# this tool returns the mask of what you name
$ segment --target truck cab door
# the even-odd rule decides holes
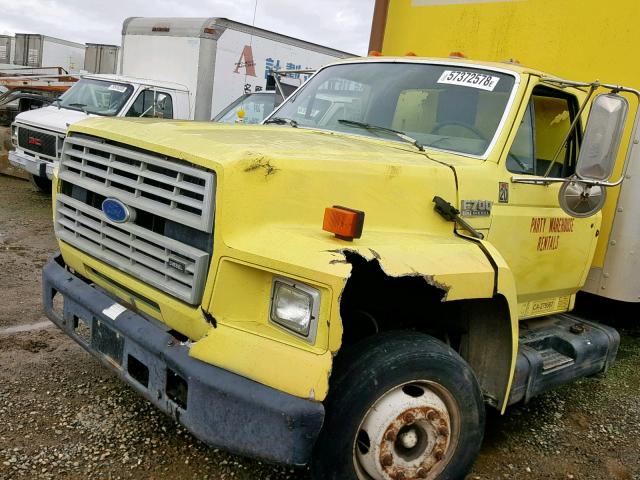
[[[172,94],[168,91],[158,90],[154,88],[145,88],[139,92],[136,98],[125,115],[127,117],[144,117],[170,119],[174,119],[174,102]]]
[[[519,113],[519,122],[513,132],[501,159],[499,169],[498,202],[493,205],[488,240],[497,248],[512,269],[516,282],[520,319],[569,310],[572,306],[574,295],[584,283],[593,256],[601,218],[600,214],[585,218],[570,217],[560,208],[558,196],[562,183],[538,184],[514,183],[512,176],[543,176],[567,178],[575,171],[582,134],[580,126],[574,129],[565,147],[560,148],[579,110],[579,101],[575,94],[568,91],[539,84],[530,88],[529,100]]]

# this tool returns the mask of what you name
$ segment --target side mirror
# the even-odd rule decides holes
[[[576,167],[576,173],[579,178],[587,180],[608,181],[612,175],[624,131],[629,108],[628,101],[619,94],[600,94],[593,100],[584,135]]]
[[[612,175],[622,138],[629,109],[629,105],[626,99],[618,94],[611,93],[598,95],[593,101],[586,127],[585,133],[576,167],[576,176],[562,186],[559,192],[559,202],[562,209],[570,216],[580,218],[592,216],[602,209],[606,200],[606,186],[588,182],[590,181],[607,182]]]

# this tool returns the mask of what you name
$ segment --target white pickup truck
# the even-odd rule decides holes
[[[29,173],[35,186],[42,191],[46,192],[50,191],[51,185],[50,181],[54,164],[58,160],[63,141],[69,126],[88,117],[102,116],[121,117],[147,117],[169,119],[193,119],[193,113],[190,106],[190,93],[187,87],[175,83],[112,75],[85,75],[55,102],[51,106],[21,113],[16,118],[11,128],[12,143],[16,149],[9,152],[9,161],[14,167],[22,169]]]

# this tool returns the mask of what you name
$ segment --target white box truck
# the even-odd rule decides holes
[[[264,90],[270,70],[289,69],[314,69],[338,59],[354,55],[223,18],[160,18],[134,17],[126,19],[123,24],[121,74],[149,78],[162,78],[187,86],[192,95],[191,100],[195,120],[209,120],[241,95],[250,91]]]
[[[120,47],[115,45],[87,43],[86,46],[84,62],[84,72],[96,74],[118,74],[119,56]]]
[[[85,45],[78,43],[39,34],[34,34],[16,33],[15,38],[15,53],[14,64],[23,66],[40,68],[41,67],[62,67],[69,73],[79,73],[84,64]]]

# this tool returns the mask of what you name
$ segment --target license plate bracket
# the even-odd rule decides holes
[[[111,328],[104,322],[98,319],[94,319],[94,323],[92,331],[92,338],[91,342],[93,347],[114,361],[119,365],[122,365],[124,345],[124,337],[120,334]]]

